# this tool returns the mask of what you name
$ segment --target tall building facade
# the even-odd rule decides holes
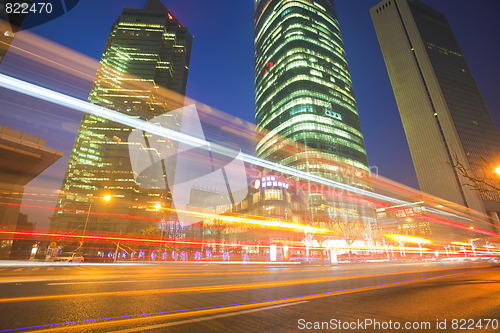
[[[362,132],[336,13],[333,0],[260,0],[255,2],[255,77],[256,123],[258,127],[258,139],[256,149],[258,157],[278,163],[329,179],[368,188],[367,183],[363,184],[357,179],[346,177],[347,172],[338,172],[337,164],[341,163],[353,170],[368,171],[368,164]],[[327,220],[344,212],[353,210],[352,206],[344,206],[335,198],[327,198],[321,193],[309,193],[311,214],[321,214],[319,207],[331,207],[324,217]]]
[[[133,129],[120,123],[92,115],[85,114],[81,122],[51,225],[52,230],[65,230],[69,231],[82,230],[86,225],[87,232],[133,232],[145,227],[153,219],[159,219],[161,213],[153,207],[158,203],[164,204],[170,201],[170,192],[163,190],[148,190],[140,187],[135,181],[130,161],[129,146],[138,143],[128,142],[129,135]],[[157,88],[166,88],[180,95],[185,93],[190,57],[192,38],[188,31],[159,0],[148,0],[143,9],[125,9],[112,26],[88,100],[91,103],[144,120],[149,120],[177,107],[166,103],[163,94],[160,100]],[[99,199],[108,194],[112,198],[108,204]],[[161,144],[169,145],[165,138]]]
[[[478,191],[464,185],[468,183],[453,166],[457,161],[478,178],[491,178],[484,161],[488,161],[492,165],[498,165],[500,161],[500,136],[445,15],[416,0],[385,0],[374,6],[370,11],[396,100],[412,157],[421,190],[483,213],[488,212],[495,220],[500,207],[495,201],[500,202],[499,194],[491,192],[481,196]]]

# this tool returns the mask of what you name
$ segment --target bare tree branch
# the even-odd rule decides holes
[[[491,201],[498,203],[500,203],[498,196],[500,193],[499,181],[494,178],[495,176],[494,168],[482,157],[483,163],[480,167],[482,169],[483,173],[487,175],[491,174],[491,177],[485,176],[479,176],[475,174],[469,169],[467,168],[459,161],[457,156],[455,154],[454,162],[449,164],[463,177],[470,182],[462,185],[470,187],[479,192]]]

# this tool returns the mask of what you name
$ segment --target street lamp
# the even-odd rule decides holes
[[[498,166],[495,170],[495,174],[496,172],[499,176],[500,174],[500,166]]]
[[[165,221],[164,216],[164,212],[163,207],[160,203],[156,203],[154,206],[155,210],[159,211],[161,214],[160,225],[161,229],[160,238],[160,251],[163,247],[163,243],[162,245],[163,240],[164,226]]]
[[[316,230],[309,225],[306,225],[303,230],[304,232],[304,238],[303,242],[305,243],[306,247],[306,258],[310,257],[309,256],[309,252],[310,246],[312,244],[312,240],[314,236],[315,231]]]
[[[84,227],[82,234],[82,237],[80,241],[80,245],[77,250],[81,248],[83,246],[84,240],[85,235],[91,210],[94,200],[95,197],[93,195],[90,200],[89,208],[88,209]],[[107,194],[101,198],[108,203],[111,199],[111,195]]]

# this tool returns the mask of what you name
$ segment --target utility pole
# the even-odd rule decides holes
[[[118,240],[117,244],[114,257],[114,263],[116,263],[118,251],[119,249],[119,242]],[[121,231],[120,229],[120,234],[119,234],[121,238]]]

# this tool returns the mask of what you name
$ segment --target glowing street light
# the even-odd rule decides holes
[[[80,241],[80,246],[77,248],[79,249],[83,246],[84,240],[85,235],[88,222],[94,200],[95,197],[93,195],[90,200],[89,208],[88,209],[84,227],[82,234],[82,237]],[[111,199],[111,195],[108,194],[104,196],[101,198],[108,203]]]
[[[162,217],[160,220],[160,230],[161,228],[160,237],[160,242],[159,247],[161,251],[164,231],[166,229],[165,218],[162,204],[161,203],[157,203],[153,206],[155,210],[161,213]]]

